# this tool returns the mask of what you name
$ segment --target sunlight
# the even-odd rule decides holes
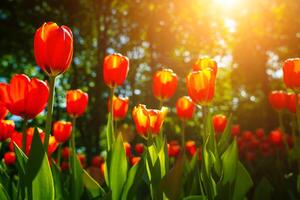
[[[225,8],[231,8],[236,6],[238,2],[238,0],[215,0],[216,3],[221,6]]]

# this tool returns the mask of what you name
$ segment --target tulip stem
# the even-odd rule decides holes
[[[26,148],[27,136],[27,132],[26,127],[27,129],[28,120],[25,118],[24,117],[22,131],[23,136],[22,137],[22,149],[25,154],[26,154]]]
[[[297,124],[298,132],[300,132],[300,111],[299,108],[300,110],[299,105],[299,101],[298,103],[299,99],[298,94],[299,93],[295,92],[295,96],[296,106],[296,110]]]
[[[63,144],[59,143],[58,148],[57,162],[57,164],[60,168],[61,158],[62,145]]]
[[[278,111],[278,115],[280,128],[283,133],[285,132],[284,126],[283,123],[283,116],[281,115],[283,115],[282,111]]]
[[[76,119],[74,116],[72,119],[72,124],[73,128],[71,136],[71,148],[73,149],[73,153],[77,152],[76,151],[75,147],[76,149],[75,140],[75,133],[76,123]]]
[[[114,144],[115,137],[114,128],[114,124],[113,107],[113,99],[114,95],[115,87],[112,87],[110,91],[110,103],[111,101],[110,107],[110,111],[109,118],[111,119],[108,119],[107,130],[107,150],[110,151],[112,147],[113,142]]]
[[[50,95],[48,101],[48,109],[47,114],[46,125],[45,132],[46,130],[45,136],[44,147],[46,152],[47,152],[49,141],[50,134],[51,130],[52,120],[53,107],[55,92],[55,84],[56,76],[49,76],[49,81]]]
[[[186,121],[182,120],[182,148],[184,151],[185,147],[184,149],[185,145],[184,147],[185,143],[185,122]]]

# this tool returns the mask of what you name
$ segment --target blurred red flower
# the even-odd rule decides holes
[[[88,103],[88,94],[84,92],[79,89],[75,90],[71,90],[67,91],[66,96],[66,109],[68,114],[72,117],[78,117],[82,115],[85,111]]]
[[[16,156],[14,152],[7,152],[5,153],[4,154],[4,160],[5,164],[9,166],[10,165],[11,165],[15,164],[16,160]]]
[[[53,134],[56,140],[56,141],[61,143],[65,142],[70,138],[72,131],[72,124],[70,122],[62,121],[58,121],[53,124]]]
[[[225,128],[226,128],[227,120],[226,116],[222,114],[216,114],[218,115],[214,115],[212,118],[212,120],[215,132],[218,133],[223,133]]]
[[[11,135],[15,130],[15,125],[14,121],[10,120],[0,120],[0,141],[4,141],[9,138],[11,137]]]
[[[283,79],[286,86],[294,90],[299,90],[300,88],[300,58],[292,58],[284,61],[283,68]]]
[[[282,110],[286,108],[287,108],[288,99],[287,96],[286,92],[282,91],[272,91],[269,95],[269,101],[270,103],[273,108],[273,109],[278,110]]]
[[[190,119],[192,118],[196,108],[194,103],[189,96],[183,96],[177,100],[176,106],[177,116],[182,119]]]

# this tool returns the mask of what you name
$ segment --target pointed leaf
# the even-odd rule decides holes
[[[83,170],[83,183],[86,188],[90,194],[92,198],[101,197],[105,195],[105,192],[101,186],[90,176],[86,170]]]
[[[243,163],[238,162],[237,167],[237,174],[234,187],[233,196],[233,200],[242,200],[253,185],[252,179],[251,178],[249,174],[245,168],[242,164]]]
[[[221,158],[222,160],[223,171],[223,175],[222,182],[224,185],[229,182],[232,183],[234,180],[236,176],[236,171],[238,159],[238,153],[236,140],[235,139],[232,143],[226,150],[223,154]]]
[[[262,179],[257,186],[255,190],[253,200],[258,200],[262,199],[267,200],[271,200],[272,196],[272,192],[274,189],[271,184],[266,178],[262,178]]]

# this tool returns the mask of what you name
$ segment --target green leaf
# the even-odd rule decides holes
[[[127,170],[128,164],[122,138],[121,134],[119,134],[116,140],[110,153],[111,153],[110,160],[108,164],[109,172],[109,185],[111,189],[112,193],[112,200],[118,200],[121,196],[121,195],[124,183],[125,184],[127,176]]]
[[[0,199],[3,200],[10,200],[10,198],[7,191],[5,189],[1,183],[0,185]]]
[[[233,200],[242,200],[253,185],[252,179],[251,178],[249,174],[245,168],[242,164],[243,163],[238,162],[237,167],[237,172],[236,177],[233,194]]]
[[[223,153],[228,145],[229,145],[229,142],[231,138],[231,129],[232,119],[232,115],[230,115],[227,121],[226,127],[218,143],[218,151],[221,153]]]
[[[26,165],[28,158],[24,152],[15,144],[17,143],[14,143],[14,148],[16,156],[16,161],[18,162],[16,162],[19,173],[20,172],[24,174],[25,174]]]
[[[299,194],[300,192],[300,173],[297,177],[297,190]]]
[[[81,166],[81,164],[75,151],[75,149],[73,149],[70,157],[71,161],[71,195],[72,199],[78,200],[80,199],[83,192],[83,180],[82,178],[83,174],[83,170]]]
[[[180,196],[182,186],[183,174],[183,173],[185,158],[183,153],[181,153],[177,159],[176,162],[173,167],[164,177],[161,182],[161,187],[163,191],[169,199],[174,200],[178,199]]]
[[[28,188],[29,196],[33,199],[54,200],[54,185],[51,171],[47,156],[46,154],[37,129],[35,129],[32,141],[31,147],[30,154],[26,167],[25,177],[25,182]]]
[[[109,112],[108,116],[107,125],[106,130],[107,128],[107,134],[106,132],[107,140],[107,147],[108,151],[110,151],[112,147],[114,141],[114,137],[113,122],[111,114],[111,112]]]
[[[143,156],[139,162],[139,163],[131,167],[130,171],[129,169],[128,177],[123,189],[122,198],[124,200],[129,199],[133,199],[133,197],[136,193],[137,188],[139,184],[142,180],[142,178],[141,178],[145,170],[145,164],[146,154],[143,154]]]
[[[61,172],[59,168],[53,161],[52,159],[51,162],[51,167],[53,176],[55,193],[55,200],[59,200],[64,199],[63,196],[64,196],[63,194],[62,181]]]
[[[188,196],[182,199],[185,200],[207,200],[207,197],[202,195],[191,195],[193,196]]]
[[[262,200],[260,199],[266,200],[270,200],[272,196],[272,193],[274,189],[271,184],[266,178],[262,178],[262,179],[257,186],[255,190],[253,200]]]
[[[83,183],[86,188],[90,194],[92,198],[101,197],[105,195],[105,192],[101,186],[90,176],[86,170],[83,170]]]
[[[236,140],[234,140],[231,144],[226,150],[223,154],[221,158],[222,162],[223,170],[222,184],[231,183],[233,182],[236,176],[236,172],[238,159],[238,153]]]

